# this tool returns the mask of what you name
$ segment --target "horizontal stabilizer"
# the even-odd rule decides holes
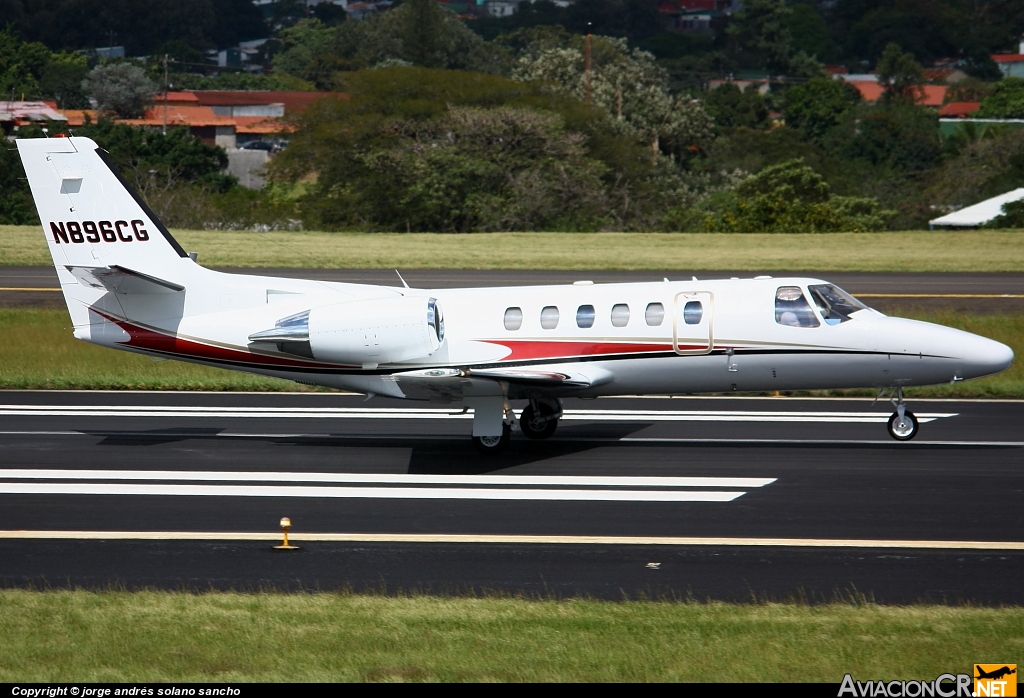
[[[99,289],[104,288],[111,292],[119,294],[163,294],[183,292],[186,288],[178,284],[145,274],[117,265],[102,267],[96,267],[74,266],[68,265],[67,269],[81,284]]]

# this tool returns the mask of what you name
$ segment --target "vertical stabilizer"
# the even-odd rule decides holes
[[[100,275],[111,269],[126,269],[144,277],[151,277],[182,285],[193,262],[145,203],[127,184],[110,161],[108,154],[86,137],[16,140],[45,236],[75,327],[92,322],[86,306],[114,302],[99,296],[107,291],[79,283],[83,273],[74,274],[72,270],[94,270]]]

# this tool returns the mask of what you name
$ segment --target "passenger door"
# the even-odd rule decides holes
[[[674,301],[673,318],[673,348],[676,353],[682,355],[697,355],[710,353],[714,345],[713,325],[714,317],[714,293],[701,291],[677,294]]]

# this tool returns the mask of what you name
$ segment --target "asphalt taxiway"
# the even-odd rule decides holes
[[[796,275],[826,279],[861,297],[865,302],[883,312],[909,308],[989,314],[995,313],[1024,314],[1024,273],[957,273],[801,272],[764,272],[776,277]],[[651,281],[688,279],[694,276],[702,279],[751,278],[752,272],[684,270],[647,271],[472,270],[403,270],[402,275],[409,284],[421,288],[483,287],[572,283],[578,280],[591,280],[597,283]],[[0,306],[63,307],[55,270],[51,267],[0,267]],[[225,272],[384,285],[401,285],[394,270],[366,270],[279,268],[255,269],[220,269]]]
[[[470,417],[457,408],[335,394],[258,394],[42,392],[0,392],[0,582],[5,585],[194,588],[341,588],[437,592],[494,591],[561,596],[583,594],[605,598],[657,596],[727,599],[798,598],[821,600],[860,594],[881,602],[966,601],[985,604],[1024,603],[1024,516],[1019,505],[1024,487],[1024,401],[914,401],[922,429],[914,442],[896,443],[886,433],[887,406],[863,400],[775,398],[627,398],[566,401],[566,416],[554,438],[540,443],[517,436],[504,455],[480,457],[469,443]],[[281,516],[291,517],[297,553],[272,552]]]

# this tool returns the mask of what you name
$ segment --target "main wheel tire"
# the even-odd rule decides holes
[[[481,453],[491,455],[500,453],[508,447],[511,439],[511,426],[507,424],[503,424],[502,436],[492,436],[472,437],[474,447]]]
[[[534,410],[532,405],[527,405],[523,410],[519,419],[519,426],[525,436],[532,439],[547,439],[555,433],[558,425],[558,418],[550,418],[555,412],[549,405],[538,403],[539,410]]]
[[[909,411],[905,411],[902,421],[897,413],[893,412],[888,421],[888,430],[890,434],[894,439],[902,441],[907,441],[914,438],[918,432],[918,421],[913,413]]]

